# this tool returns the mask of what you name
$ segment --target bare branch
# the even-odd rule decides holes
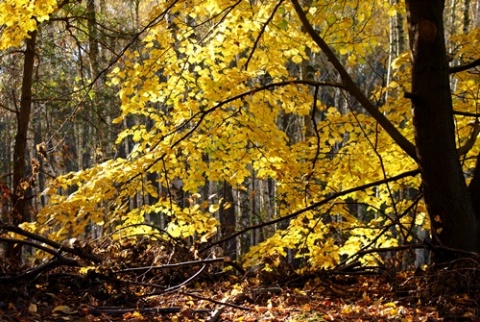
[[[63,256],[61,256],[59,252],[55,250],[45,246],[36,243],[28,240],[24,240],[12,238],[0,237],[0,241],[3,242],[7,243],[22,244],[27,245],[41,250],[51,255],[59,258],[64,259]]]
[[[164,290],[163,293],[174,291],[188,284],[199,276],[205,270],[206,266],[207,265],[203,265],[195,274],[186,280],[179,284],[174,286],[172,286]]]

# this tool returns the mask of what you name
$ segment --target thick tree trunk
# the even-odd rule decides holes
[[[435,259],[439,261],[447,261],[461,254],[449,251],[449,249],[456,249],[462,251],[476,251],[478,247],[478,239],[476,218],[456,150],[454,131],[452,104],[449,81],[448,63],[445,46],[443,20],[444,0],[406,0],[412,63],[412,92],[405,95],[412,100],[414,125],[418,159],[422,172],[423,186],[426,206],[431,220],[433,243],[444,247],[442,252],[437,253]]]
[[[30,33],[30,38],[26,40],[26,47],[24,53],[23,77],[22,81],[20,106],[17,112],[17,132],[15,138],[13,161],[13,191],[12,202],[13,206],[12,217],[12,224],[17,225],[29,219],[27,212],[28,192],[30,189],[30,183],[27,179],[26,168],[26,153],[28,128],[30,123],[30,119],[32,102],[32,90],[34,70],[35,52],[36,36],[38,32],[34,31]],[[20,263],[21,259],[21,246],[11,244],[7,246],[6,255],[11,264]]]

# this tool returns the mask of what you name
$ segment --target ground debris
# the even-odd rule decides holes
[[[3,285],[0,291],[0,315],[3,321],[206,321],[356,321],[478,321],[480,297],[478,290],[478,266],[456,266],[404,272],[386,272],[382,274],[364,275],[322,271],[305,276],[295,274],[269,275],[263,271],[246,274],[230,267],[228,258],[198,258],[186,248],[140,240],[136,243],[130,243],[97,249],[97,254],[104,259],[100,265],[87,269],[80,267],[59,267],[30,280],[12,281]]]

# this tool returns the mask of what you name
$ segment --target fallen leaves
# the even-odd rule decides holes
[[[154,253],[170,254],[169,247],[139,242],[101,250],[104,260],[102,266],[83,272],[81,267],[60,267],[35,279],[34,283],[25,280],[13,281],[0,289],[0,315],[27,322],[34,321],[206,321],[210,322],[225,321],[291,321],[432,321],[451,320],[474,321],[479,314],[478,304],[480,300],[476,279],[479,268],[454,267],[449,270],[444,269],[418,272],[394,272],[386,270],[383,274],[367,275],[349,275],[343,271],[339,272],[320,271],[308,276],[254,272],[243,274],[235,270],[224,270],[230,261],[208,259],[195,261],[187,250],[180,251],[177,246],[175,257],[167,256],[160,257]],[[208,268],[197,276],[199,266],[205,265],[208,260]],[[457,291],[447,291],[450,285],[462,285]],[[163,263],[174,258],[175,262]],[[148,267],[148,262],[157,265]]]

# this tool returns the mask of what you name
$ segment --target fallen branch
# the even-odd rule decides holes
[[[43,251],[55,257],[62,258],[63,256],[57,251],[48,247],[36,243],[32,241],[13,238],[0,237],[0,241],[2,242],[14,244],[21,244],[33,247]]]

